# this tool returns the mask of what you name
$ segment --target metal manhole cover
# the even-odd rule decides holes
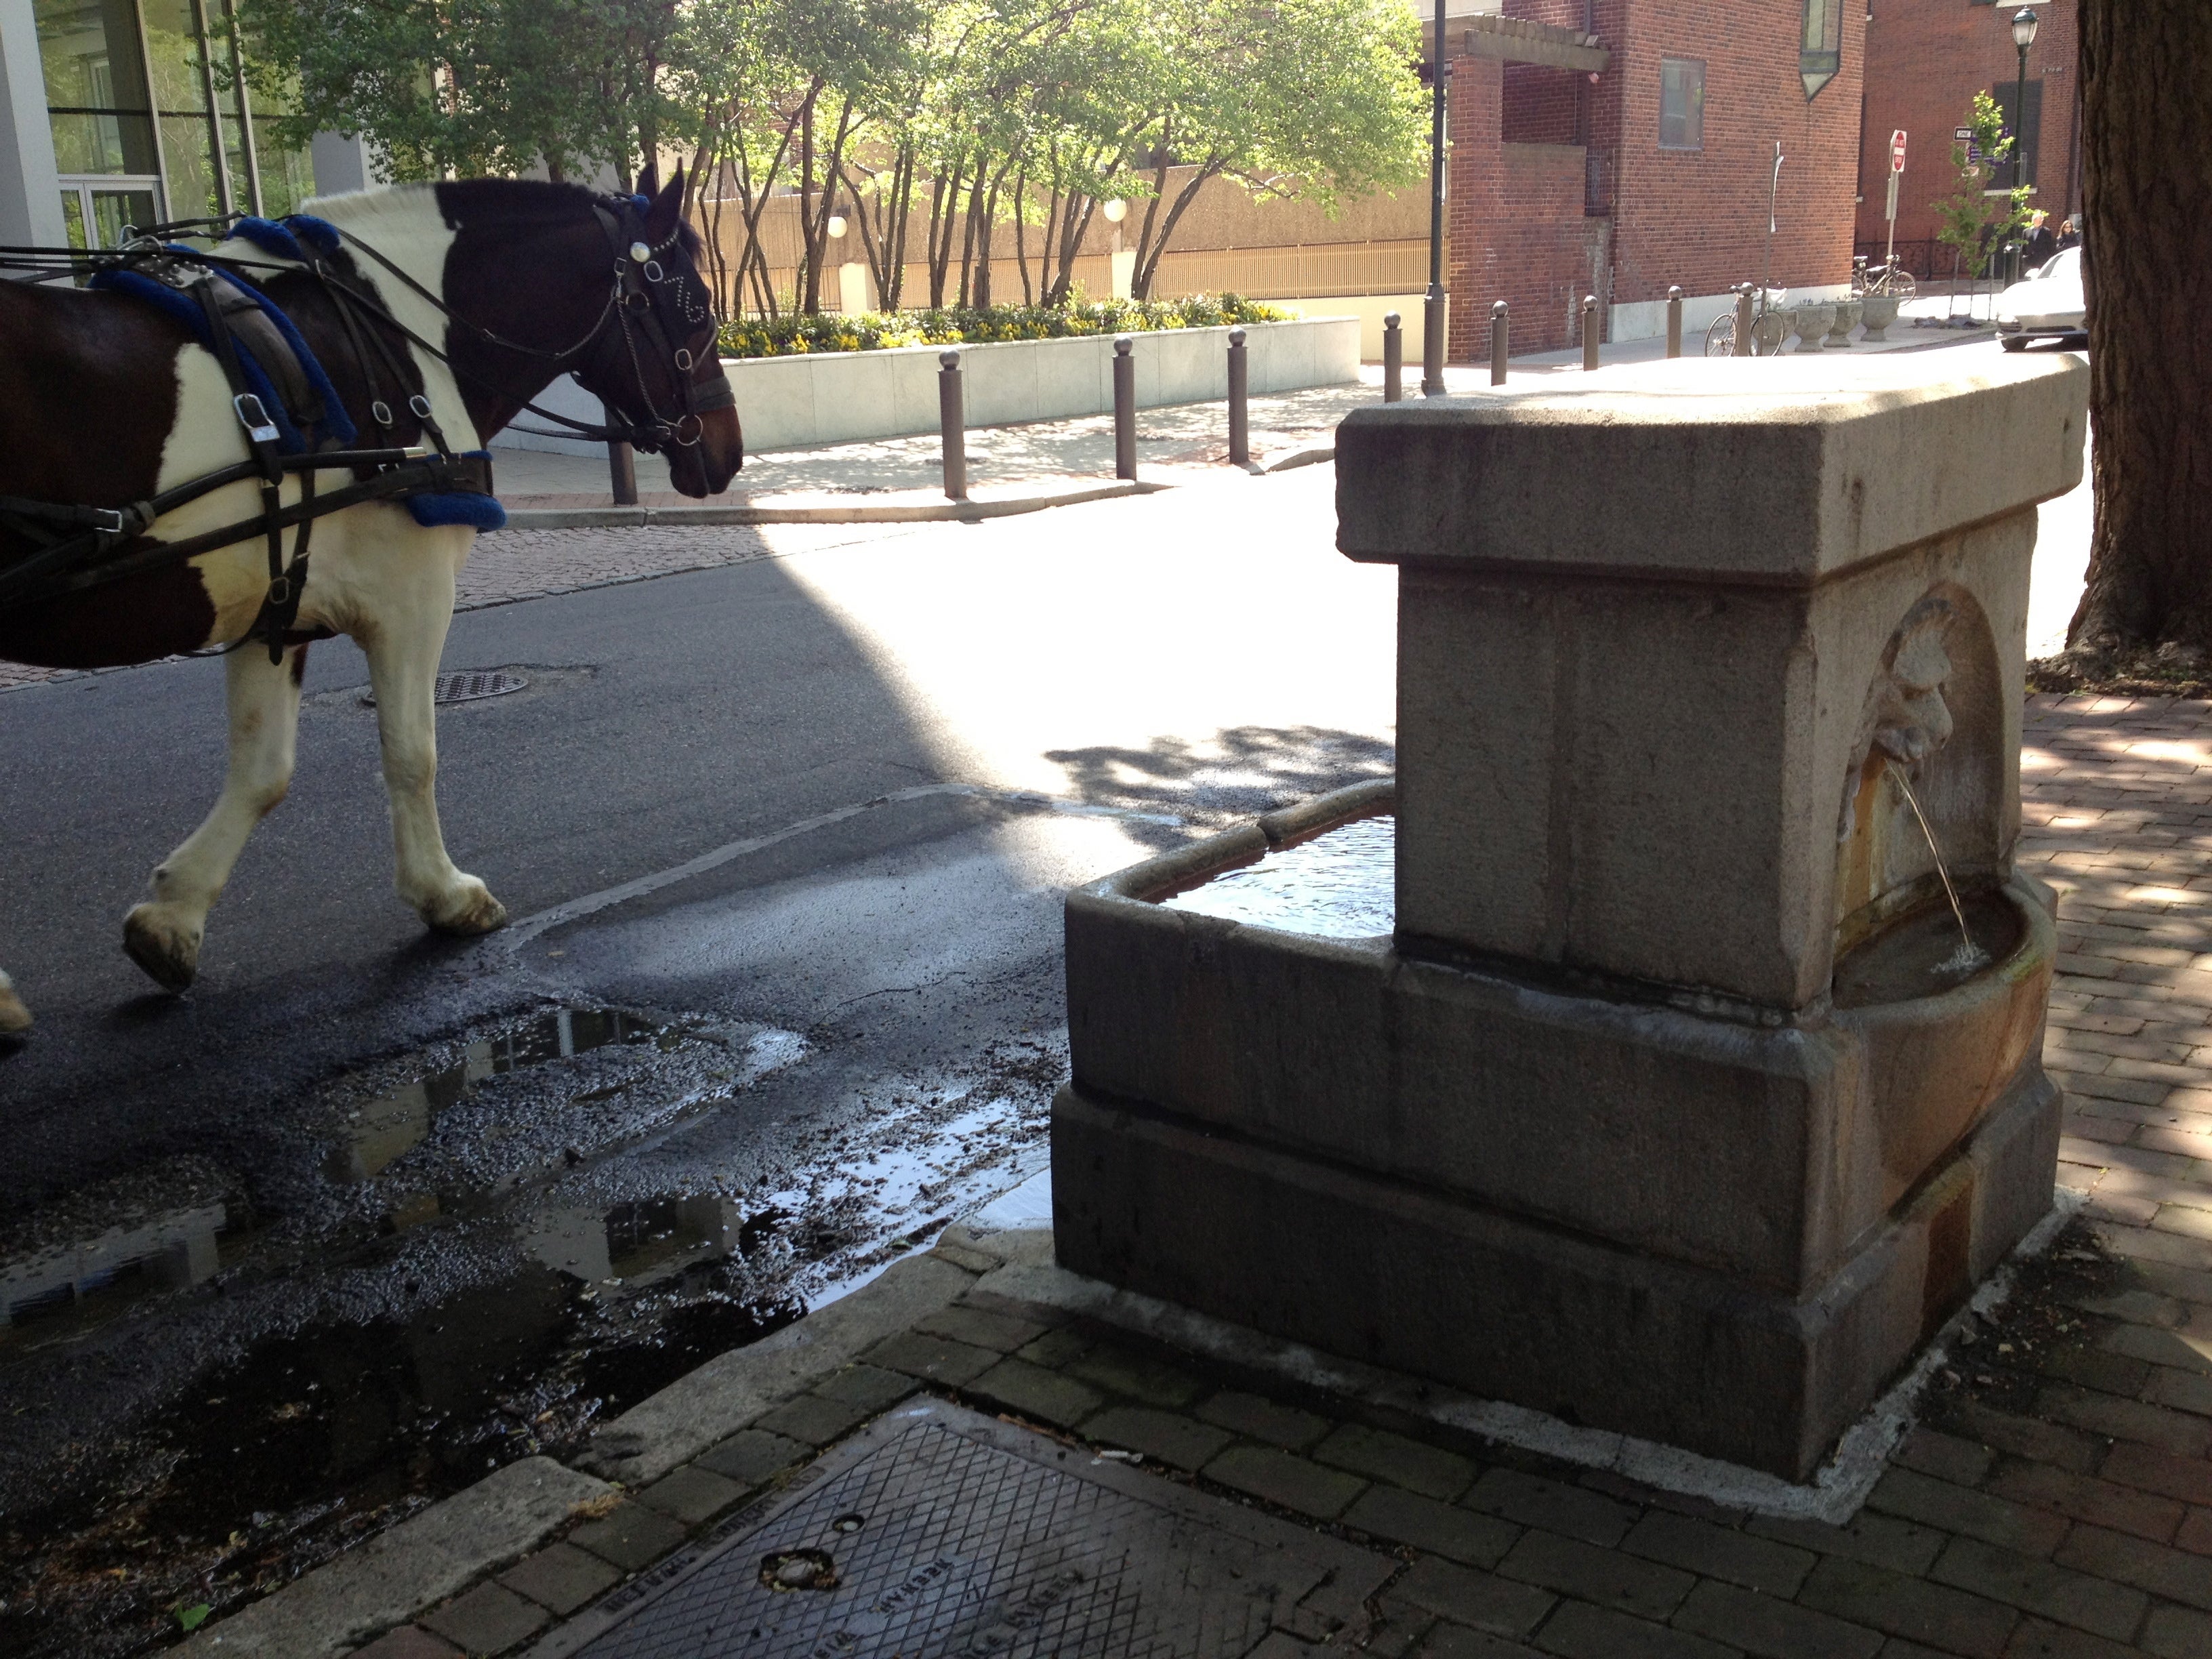
[[[1392,1561],[939,1401],[901,1407],[800,1476],[804,1485],[759,1502],[605,1601],[535,1650],[535,1659],[695,1659],[850,1655],[852,1659],[1226,1659],[1248,1653],[1318,1591],[1336,1619],[1352,1618],[1395,1567]]]
[[[503,670],[481,670],[439,674],[434,681],[434,702],[443,705],[498,696],[526,690],[530,683],[524,676]],[[363,691],[360,700],[363,707],[374,707],[376,700],[373,691]]]

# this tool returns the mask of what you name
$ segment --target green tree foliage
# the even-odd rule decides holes
[[[1954,193],[1930,205],[1942,216],[1937,239],[1954,248],[1969,270],[1978,272],[1986,252],[2026,222],[2029,190],[2023,186],[1998,191],[1994,180],[2007,173],[2014,139],[2005,131],[2002,108],[1988,92],[1976,92],[1967,117],[1974,133],[1972,149],[1965,143],[1955,143],[1952,153],[1955,178]]]
[[[1024,303],[1066,304],[1075,296],[1074,266],[1105,201],[1133,200],[1136,295],[1148,295],[1178,224],[1206,185],[1220,179],[1260,193],[1334,198],[1418,178],[1425,152],[1417,21],[1406,0],[240,0],[256,64],[281,66],[296,138],[327,129],[364,134],[392,178],[546,170],[554,177],[630,179],[663,157],[689,159],[692,216],[706,237],[720,302],[732,313],[817,312],[826,272],[857,252],[888,309],[923,299],[904,292],[910,264],[926,271],[929,307],[993,305],[994,248],[1010,230]],[[783,198],[797,198],[796,246],[787,237]]]

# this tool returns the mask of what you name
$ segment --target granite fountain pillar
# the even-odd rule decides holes
[[[2048,894],[2014,872],[2023,647],[2037,505],[2079,480],[2087,372],[2072,358],[1967,360],[1941,379],[1921,360],[1688,362],[1601,372],[1536,390],[1363,409],[1339,431],[1339,545],[1350,558],[1400,566],[1399,775],[1114,876],[1070,896],[1066,921],[1073,1079],[1054,1103],[1054,1211],[1062,1266],[1230,1321],[1549,1413],[1800,1479],[2051,1205],[2060,1097],[2039,1062],[2055,940]],[[1395,814],[1395,928],[1357,939],[1237,921],[1158,902],[1355,818]]]

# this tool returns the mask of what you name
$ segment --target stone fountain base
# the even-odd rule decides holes
[[[1668,1005],[1635,988],[1539,980],[1506,966],[1411,958],[1388,939],[1317,939],[1151,902],[1255,858],[1261,848],[1377,809],[1372,786],[1113,876],[1071,896],[1066,920],[1075,1079],[1056,1099],[1053,1127],[1055,1239],[1063,1267],[1243,1325],[1553,1413],[1799,1479],[2051,1206],[2061,1097],[2037,1058],[2056,939],[2045,899],[2016,879],[1984,897],[2017,917],[2000,959],[1948,992],[1777,1019]]]

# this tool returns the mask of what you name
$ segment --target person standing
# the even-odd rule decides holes
[[[2063,221],[2057,240],[2058,248],[2062,251],[2079,246],[2082,241],[2078,221],[2070,216]]]
[[[2038,210],[2030,216],[2029,231],[2026,239],[2023,264],[2025,270],[2032,272],[2039,268],[2061,248],[2058,240],[2048,226],[2046,212]]]

